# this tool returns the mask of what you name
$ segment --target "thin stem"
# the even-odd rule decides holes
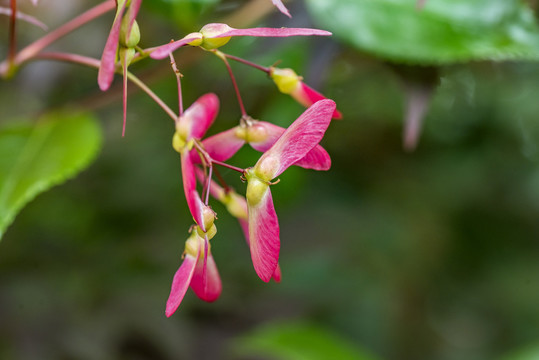
[[[181,77],[183,76],[178,69],[173,55],[170,52],[169,56],[171,61],[171,65],[176,77],[177,81],[178,95],[178,99],[179,115],[178,120],[183,114],[183,105],[182,96],[181,81]]]
[[[122,64],[122,68],[123,76],[122,80],[123,90],[122,98],[123,114],[123,118],[122,137],[125,137],[126,124],[127,110],[127,77],[127,70],[128,66],[127,59],[128,54],[124,54]]]
[[[56,60],[80,64],[98,69],[100,66],[100,61],[97,59],[75,54],[56,52],[43,52],[45,53],[40,53],[33,57],[33,59],[47,59]],[[177,116],[155,93],[143,82],[130,72],[127,70],[127,77],[136,85],[148,95],[176,122]]]
[[[226,193],[227,193],[231,190],[230,188],[220,173],[216,167],[214,170],[214,172],[217,178],[223,187]]]
[[[126,72],[129,79],[141,89],[149,95],[175,122],[177,119],[177,115],[152,91],[147,85],[134,75],[130,72]]]
[[[195,139],[194,144],[195,147],[201,156],[201,160],[207,162],[209,167],[211,168],[213,164],[218,165],[234,170],[243,174],[245,171],[245,169],[239,168],[214,159],[210,156],[204,148],[201,142],[200,141]]]
[[[234,87],[242,115],[242,117],[247,115],[239,90],[237,83],[229,63],[226,57],[226,55],[218,50],[212,50],[217,56],[223,60],[227,69]]]
[[[24,62],[27,61],[52,43],[70,33],[76,29],[100,16],[116,8],[116,2],[112,0],[108,0],[88,10],[82,14],[68,22],[22,49],[15,58],[16,65],[19,65]]]
[[[227,164],[223,162],[212,159],[212,163],[216,165],[222,166],[238,172],[242,174],[245,172],[245,169],[244,169]]]
[[[9,22],[9,42],[8,63],[13,64],[15,60],[16,50],[16,19],[17,9],[16,0],[11,0],[10,4],[11,6],[11,14]]]
[[[206,167],[212,167],[212,159],[205,149],[200,140],[196,139],[194,139],[194,145],[198,153],[202,163],[206,169]]]
[[[242,58],[224,53],[222,54],[227,58],[241,63],[252,67],[262,71],[268,74],[272,71],[269,67],[265,67],[249,61]]]
[[[58,52],[42,52],[33,56],[33,60],[54,60],[61,61],[78,64],[98,69],[100,66],[100,60],[81,55],[68,53]]]
[[[206,189],[205,201],[205,205],[208,205],[209,203],[209,198],[210,192],[211,182],[213,171],[213,166],[210,165],[209,168],[209,173],[207,178]]]

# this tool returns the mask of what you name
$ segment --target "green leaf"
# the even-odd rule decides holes
[[[147,8],[173,21],[178,25],[180,29],[191,32],[199,30],[201,26],[199,23],[201,15],[218,4],[221,0],[153,0],[143,2],[143,5]]]
[[[501,360],[535,360],[539,359],[539,344],[535,344],[515,351],[502,357]]]
[[[14,124],[0,129],[0,239],[5,231],[21,208],[38,194],[54,186],[63,182],[85,168],[95,156],[101,142],[101,132],[97,121],[91,115],[78,113],[54,113],[43,117],[37,124]]]
[[[268,356],[273,359],[286,360],[325,360],[329,359],[350,360],[373,360],[377,358],[363,351],[355,345],[348,342],[337,335],[327,330],[311,324],[301,323],[282,322],[268,325],[260,328],[249,334],[237,339],[233,345],[233,349],[243,356]]]
[[[362,50],[390,60],[415,64],[435,64],[459,62],[475,60],[539,60],[539,30],[532,11],[520,0],[427,0],[422,10],[416,9],[415,0],[307,0],[309,10],[323,27],[332,32],[339,38]]]

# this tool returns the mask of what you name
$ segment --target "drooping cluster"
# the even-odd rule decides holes
[[[281,271],[278,263],[280,248],[280,236],[279,225],[270,188],[280,180],[274,180],[289,167],[293,165],[316,170],[328,170],[332,163],[327,151],[319,145],[331,121],[342,117],[334,102],[308,86],[293,70],[261,66],[217,50],[236,36],[275,37],[302,36],[326,36],[332,34],[323,30],[303,28],[265,28],[235,29],[225,24],[215,23],[206,25],[199,31],[164,45],[143,49],[138,48],[140,34],[136,19],[142,0],[117,0],[116,5],[116,16],[101,60],[98,82],[102,90],[108,89],[115,73],[121,69],[124,80],[124,128],[125,132],[126,83],[129,74],[127,68],[132,61],[147,57],[155,59],[170,58],[178,82],[179,111],[177,115],[150,90],[145,90],[176,121],[172,144],[180,156],[183,187],[188,207],[194,221],[184,246],[183,261],[173,279],[170,295],[166,305],[166,315],[170,316],[177,310],[189,286],[201,300],[212,302],[218,298],[222,290],[221,280],[211,250],[211,240],[217,233],[216,221],[217,217],[210,205],[210,195],[225,205],[229,213],[238,219],[244,232],[256,273],[264,282],[281,280]],[[219,111],[219,98],[213,93],[204,94],[183,112],[180,76],[172,53],[185,45],[197,47],[216,55],[224,62],[233,83],[241,113],[239,125],[204,139],[207,131],[216,119]],[[264,71],[281,92],[289,95],[307,108],[287,129],[255,119],[247,114],[235,78],[229,65],[228,58]],[[244,169],[225,163],[247,143],[262,154],[259,160],[251,167]],[[239,194],[223,180],[217,167],[225,167],[236,171],[246,184],[245,197]],[[290,16],[280,0],[272,1],[284,13]]]
[[[166,308],[166,315],[170,316],[180,304],[189,285],[200,298],[206,301],[216,301],[221,288],[220,278],[211,253],[210,240],[216,235],[215,214],[197,191],[195,182],[197,177],[202,185],[204,195],[210,193],[227,207],[228,211],[240,221],[250,248],[254,268],[259,277],[267,283],[271,278],[279,281],[281,276],[278,264],[280,246],[279,225],[270,189],[274,180],[291,165],[320,170],[328,170],[331,162],[328,154],[319,144],[330,123],[336,106],[332,99],[321,100],[312,105],[286,130],[266,122],[253,120],[245,121],[235,127],[203,140],[201,138],[214,119],[218,105],[215,94],[206,94],[189,107],[178,122],[172,146],[181,154],[182,176],[187,203],[196,225],[191,230],[191,234],[185,245],[184,260],[174,277],[171,293]],[[208,168],[218,165],[236,153],[246,142],[264,153],[254,166],[241,171],[243,179],[247,182],[246,197],[242,197],[225,184],[226,188],[221,187],[211,179]],[[203,125],[197,127],[196,122]]]

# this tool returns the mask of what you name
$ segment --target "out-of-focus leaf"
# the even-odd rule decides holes
[[[310,324],[302,323],[280,322],[282,323],[275,323],[262,327],[236,340],[234,344],[234,350],[242,355],[249,356],[262,356],[282,360],[324,360],[328,359],[351,360],[373,360],[377,358],[369,354],[335,334],[325,329]]]
[[[307,0],[308,7],[321,25],[343,40],[364,51],[395,61],[419,64],[448,63],[475,60],[539,60],[539,29],[531,9],[525,5],[523,1],[513,0],[437,0],[427,1],[422,9],[416,9],[416,1],[404,0]]]
[[[523,349],[520,349],[501,358],[500,360],[535,360],[539,359],[539,344],[537,344],[537,345]]]
[[[40,121],[33,125],[27,124],[18,124],[5,127],[0,130],[0,238],[21,208],[38,194],[54,186],[63,182],[86,167],[95,156],[101,142],[101,132],[95,118],[87,114],[75,113],[54,113],[43,117]]]
[[[198,31],[200,24],[198,24],[199,18],[201,14],[218,4],[221,0],[154,0],[143,2],[143,5],[149,9],[158,13],[161,15],[166,17],[171,20],[183,30]]]

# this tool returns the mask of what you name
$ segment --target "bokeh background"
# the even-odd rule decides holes
[[[105,137],[98,160],[75,178],[38,196],[20,213],[0,243],[0,359],[411,359],[471,360],[482,359],[539,359],[539,124],[538,119],[539,67],[535,61],[465,61],[449,64],[417,66],[383,59],[337,38],[235,39],[221,50],[267,66],[281,60],[280,67],[293,67],[308,83],[336,101],[345,118],[332,123],[322,144],[332,156],[333,166],[329,173],[290,168],[272,190],[280,222],[282,282],[265,284],[256,276],[238,223],[216,202],[218,234],[211,245],[223,282],[223,296],[213,304],[203,303],[189,290],[179,310],[169,320],[163,315],[172,277],[179,264],[191,219],[182,193],[179,155],[171,149],[173,123],[146,95],[130,86],[127,137],[121,138],[121,93],[119,77],[109,93],[98,92],[95,70],[72,65],[41,61],[27,65],[13,80],[0,82],[0,121],[6,123],[19,118],[35,119],[38,114],[66,106],[88,109],[98,116]],[[139,16],[143,47],[158,45],[198,29],[206,23],[227,20],[232,26],[323,27],[301,0],[288,2],[293,19],[280,15],[268,1],[188,1],[146,0]],[[210,134],[236,125],[240,114],[225,67],[217,58],[192,47],[179,50],[175,56],[183,75],[184,102],[188,105],[205,92],[215,92],[221,99],[221,112]],[[282,93],[259,71],[232,63],[248,112],[254,117],[287,127],[304,109]],[[436,88],[430,101],[420,142],[414,152],[403,151],[401,138],[409,73],[434,77]],[[112,20],[112,13],[60,41],[55,48],[99,57]],[[167,61],[146,61],[132,67],[174,110],[177,104],[176,81]],[[22,1],[21,7],[54,27],[93,5],[93,1],[42,0],[37,10]],[[246,148],[232,160],[240,167],[252,166],[260,154]],[[21,23],[19,40],[22,45],[41,35],[42,31]],[[233,172],[221,171],[240,193],[246,187]],[[2,59],[6,52],[7,30],[2,30]],[[7,29],[7,19],[2,18],[0,29]],[[534,11],[535,1],[525,5]]]

